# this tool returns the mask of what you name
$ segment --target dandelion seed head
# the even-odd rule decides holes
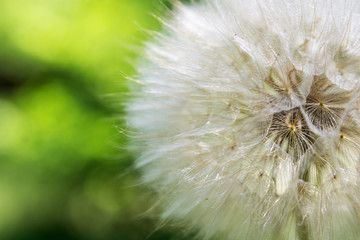
[[[139,133],[139,157],[137,163],[142,172],[142,180],[158,193],[162,220],[175,222],[189,229],[198,231],[201,238],[212,239],[357,239],[360,234],[360,171],[359,167],[360,147],[360,103],[359,99],[360,61],[360,25],[359,6],[355,1],[313,0],[259,0],[255,1],[235,0],[205,0],[196,4],[176,6],[172,19],[164,21],[164,30],[147,44],[145,56],[138,70],[138,79],[142,84],[136,95],[128,105],[128,121]]]

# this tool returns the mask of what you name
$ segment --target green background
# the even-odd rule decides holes
[[[162,228],[158,230],[155,221],[140,216],[151,206],[145,189],[137,185],[138,174],[132,167],[134,160],[126,150],[127,136],[121,132],[125,129],[123,104],[128,98],[125,76],[135,74],[134,66],[141,53],[141,47],[146,39],[151,39],[151,33],[145,30],[159,30],[162,26],[151,14],[162,16],[171,5],[168,1],[153,0],[0,0],[0,7],[0,239],[11,240],[73,239],[80,240],[125,239],[180,239],[179,233]]]

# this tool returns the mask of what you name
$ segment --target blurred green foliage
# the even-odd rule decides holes
[[[123,110],[121,94],[127,91],[124,77],[135,73],[132,64],[138,56],[135,46],[149,37],[142,29],[158,30],[162,26],[150,13],[162,14],[168,2],[157,0],[0,0],[0,165],[0,239],[13,240],[71,239],[82,240],[123,239],[172,239],[173,234],[162,230],[153,232],[155,225],[149,220],[138,217],[150,206],[141,189],[135,186],[137,175],[131,168],[133,160],[125,150],[126,137],[118,132],[116,126],[121,126]],[[106,97],[114,95],[112,102]]]

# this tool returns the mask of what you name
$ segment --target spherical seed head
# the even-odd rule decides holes
[[[139,68],[139,81],[143,84],[137,96],[128,105],[129,123],[138,130],[140,137],[138,166],[143,172],[143,181],[158,193],[162,210],[161,219],[174,221],[198,232],[203,239],[355,239],[360,235],[360,101],[359,97],[360,63],[360,24],[359,7],[355,2],[343,0],[259,0],[255,1],[235,0],[209,0],[186,6],[178,4],[172,19],[166,22],[164,31],[148,44],[144,62]]]

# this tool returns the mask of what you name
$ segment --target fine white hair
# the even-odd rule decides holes
[[[162,220],[175,222],[192,231],[197,231],[202,239],[359,239],[360,233],[360,103],[359,99],[360,61],[360,12],[358,2],[342,0],[205,0],[200,2],[187,5],[177,4],[170,19],[164,22],[164,30],[147,44],[144,58],[138,69],[137,79],[141,84],[127,108],[129,124],[138,132],[139,140],[133,142],[138,146],[139,154],[137,165],[142,173],[142,181],[149,186],[158,194]]]

